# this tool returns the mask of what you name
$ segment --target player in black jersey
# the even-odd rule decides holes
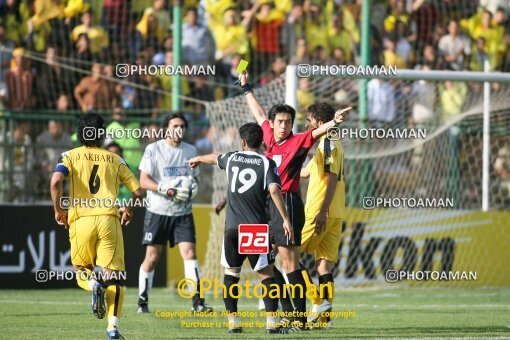
[[[224,283],[226,287],[225,306],[229,314],[229,333],[241,333],[242,329],[239,325],[239,320],[236,316],[238,295],[237,284],[240,280],[241,268],[244,261],[247,257],[251,266],[259,274],[259,278],[268,292],[276,286],[273,271],[274,255],[269,243],[269,237],[266,238],[269,250],[268,254],[240,254],[238,250],[239,232],[239,224],[268,224],[269,220],[265,209],[267,196],[270,195],[283,219],[283,231],[288,238],[293,240],[292,226],[289,219],[280,189],[281,185],[277,167],[274,161],[256,152],[262,144],[263,136],[262,128],[257,123],[249,123],[242,126],[239,131],[243,151],[229,152],[222,155],[212,154],[193,158],[188,161],[190,167],[194,168],[202,163],[215,164],[226,171],[228,180],[226,222],[221,261],[225,269]],[[276,328],[276,313],[278,306],[278,299],[266,294],[264,301],[267,316],[266,333],[286,332],[285,328]],[[232,291],[232,296],[228,293]]]

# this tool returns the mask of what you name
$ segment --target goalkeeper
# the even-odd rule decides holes
[[[188,125],[186,119],[182,114],[176,113],[166,117],[162,127],[166,132],[166,138],[150,144],[146,148],[139,167],[141,187],[147,191],[148,204],[144,221],[143,239],[142,243],[146,248],[146,255],[139,272],[139,290],[138,313],[148,313],[149,294],[153,280],[155,267],[167,242],[173,247],[178,244],[181,256],[184,262],[185,277],[199,283],[200,275],[196,254],[196,245],[195,228],[191,201],[197,193],[198,189],[196,179],[198,169],[192,170],[188,167],[187,160],[197,156],[197,149],[193,145],[183,142],[182,138]],[[211,312],[212,308],[206,306],[204,300],[199,297],[200,292],[198,291],[192,299],[192,310],[200,312]]]

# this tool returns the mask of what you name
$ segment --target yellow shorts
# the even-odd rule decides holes
[[[94,216],[85,216],[77,218],[70,226],[69,233],[71,248],[71,264],[85,267],[96,266],[113,270],[124,271],[125,269],[123,236],[119,218],[111,215],[98,215]]]
[[[342,231],[342,219],[327,218],[325,229],[319,235],[315,231],[315,224],[313,224],[313,218],[309,219],[306,219],[302,232],[301,252],[304,252],[315,256],[315,260],[323,259],[335,263],[338,261],[338,254]]]

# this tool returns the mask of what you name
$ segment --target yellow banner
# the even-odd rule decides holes
[[[374,210],[348,209],[345,222],[347,227],[340,250],[341,256],[340,271],[335,280],[341,286],[369,286],[393,281],[393,278],[386,279],[386,271],[395,270],[399,272],[399,284],[406,284],[412,286],[467,286],[510,287],[510,268],[508,264],[510,241],[510,212],[493,212],[463,211],[440,209],[384,209]],[[400,274],[401,270],[410,274]]]
[[[339,271],[335,279],[336,285],[357,287],[406,285],[410,286],[463,287],[510,287],[510,267],[508,263],[510,252],[510,212],[493,212],[465,211],[441,209],[379,209],[373,210],[347,209],[345,224],[346,229],[339,250],[340,256]],[[194,205],[193,210],[197,235],[197,252],[199,263],[203,265],[208,242],[211,221],[212,207],[208,205]],[[178,248],[176,247],[167,253],[167,281],[171,285],[183,278],[183,267]],[[387,270],[403,271],[412,273],[399,278],[398,283],[388,282],[386,275]]]

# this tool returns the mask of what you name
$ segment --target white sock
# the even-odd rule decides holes
[[[195,258],[194,260],[184,260],[184,264],[185,278],[194,280],[197,288],[199,287],[200,271],[199,272],[198,262]],[[193,285],[188,285],[188,286],[191,292],[192,286]]]
[[[238,317],[232,315],[228,315],[228,321],[230,330],[231,329],[235,328],[239,328],[240,321]]]
[[[268,314],[266,317],[266,329],[275,329],[277,324],[277,317],[275,312],[274,315],[272,315]]]
[[[109,326],[112,325],[117,328],[118,328],[119,322],[119,318],[114,316],[112,316],[108,318],[108,322]]]
[[[150,272],[146,272],[142,269],[142,265],[139,271],[139,295],[141,298],[144,294],[148,297],[149,293],[152,287],[153,282],[154,270]]]
[[[98,282],[94,279],[90,279],[89,282],[89,287],[90,291],[94,291],[93,290],[94,285]]]

